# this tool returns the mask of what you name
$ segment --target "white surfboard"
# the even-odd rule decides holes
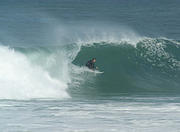
[[[105,72],[97,70],[92,70],[86,67],[83,67],[83,71],[88,72],[90,72],[96,74],[103,74]]]
[[[91,71],[95,73],[100,74],[105,73],[103,71],[93,70],[95,71]]]

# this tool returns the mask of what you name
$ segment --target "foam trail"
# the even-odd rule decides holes
[[[69,97],[69,96],[66,91],[67,87],[67,86],[66,82],[53,78],[49,75],[47,71],[45,71],[42,67],[35,65],[31,64],[27,57],[23,54],[15,51],[14,50],[7,47],[0,46],[0,85],[1,83],[0,88],[1,89],[0,96],[1,99],[22,99],[43,98],[58,98],[60,99]]]

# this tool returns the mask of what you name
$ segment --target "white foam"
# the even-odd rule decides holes
[[[140,42],[143,42],[143,45],[140,46],[146,50],[146,52],[147,53],[143,54],[140,55],[147,59],[147,61],[151,62],[152,64],[157,66],[160,67],[165,67],[167,66],[171,68],[172,69],[178,68],[178,70],[180,66],[180,62],[171,54],[170,54],[165,50],[167,46],[165,40],[168,41],[169,41],[175,44],[178,44],[178,42],[165,38],[146,38],[148,37],[144,38],[145,39]],[[170,62],[169,64],[165,63],[163,62]]]
[[[47,71],[45,71],[42,67],[35,65],[32,64],[25,55],[15,51],[14,50],[7,47],[1,46],[0,47],[0,88],[1,90],[0,95],[0,99],[22,99],[43,98],[58,98],[60,99],[69,97],[68,93],[66,92],[67,86],[67,82],[63,81],[59,79],[52,78]]]

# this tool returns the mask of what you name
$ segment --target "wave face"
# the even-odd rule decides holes
[[[151,38],[144,38],[138,42],[134,45],[128,42],[110,43],[105,42],[99,43],[93,43],[92,46],[83,46],[73,62],[75,64],[81,66],[90,58],[97,57],[97,65],[100,71],[104,71],[104,74],[99,74],[93,75],[93,73],[81,73],[82,78],[85,78],[86,81],[81,84],[81,93],[83,90],[83,94],[87,94],[92,93],[92,95],[97,94],[103,94],[107,95],[116,94],[122,94],[145,93],[180,93],[180,88],[179,90],[180,82],[180,54],[178,51],[180,47],[179,42],[162,38],[155,39]]]
[[[132,94],[153,93],[151,94],[164,93],[168,94],[173,93],[180,93],[180,54],[178,51],[180,46],[178,41],[171,40],[164,38],[143,38],[136,42],[124,40],[114,41],[100,41],[93,40],[93,42],[89,41],[86,43],[81,41],[66,45],[61,46],[27,47],[12,47],[0,46],[0,90],[1,88],[0,97],[2,99],[22,99],[45,98],[56,98],[61,99],[79,96],[92,96],[107,95]],[[97,65],[100,71],[104,72],[103,74],[95,73],[87,69],[84,65],[89,59],[94,57],[97,57]]]

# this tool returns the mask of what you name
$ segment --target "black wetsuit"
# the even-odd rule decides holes
[[[86,65],[88,68],[93,70],[96,69],[95,64],[92,60],[89,60],[86,64]]]

